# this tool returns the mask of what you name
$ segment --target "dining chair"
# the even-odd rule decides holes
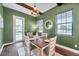
[[[45,38],[47,38],[47,33],[42,33],[42,37]]]
[[[26,55],[30,56],[31,54],[31,50],[35,48],[30,42],[30,40],[35,40],[35,38],[29,38],[29,36],[24,36],[24,41],[25,45]]]
[[[29,57],[30,53],[30,45],[29,36],[24,36],[24,43],[25,47],[24,47],[26,51],[26,55],[28,55]]]
[[[27,35],[28,36],[30,37],[28,38],[32,38],[33,37],[33,33],[32,32],[28,32]]]
[[[56,44],[57,36],[54,36],[56,37],[50,38],[49,47],[49,51],[48,55],[50,56],[55,55],[55,48]]]
[[[47,41],[46,39],[46,42],[49,42],[49,45],[44,47],[43,49],[45,49],[43,53],[43,56],[55,56],[55,52],[56,54],[55,49],[56,44],[57,36],[56,36],[51,38]]]

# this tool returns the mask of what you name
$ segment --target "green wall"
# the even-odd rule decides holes
[[[43,19],[44,21],[45,24],[45,21],[49,19],[52,20],[53,24],[53,27],[49,30],[45,29],[45,26],[44,28],[44,32],[48,33],[48,36],[51,37],[55,35],[56,31],[56,24],[55,20],[56,22],[55,16],[56,18],[56,14],[58,14],[58,13],[66,11],[72,9],[73,11],[73,35],[71,36],[57,35],[58,36],[57,43],[65,46],[79,50],[79,6],[78,8],[79,4],[63,4],[62,6],[56,7],[52,9],[49,10],[42,15],[41,15],[37,17],[33,17],[29,15],[22,13],[18,11],[13,10],[5,7],[3,7],[3,11],[4,23],[4,36],[3,40],[4,38],[3,42],[5,43],[14,41],[13,40],[13,19],[12,15],[20,16],[25,18],[25,32],[32,31],[34,31],[34,27],[36,27],[36,24],[37,20]],[[2,8],[0,5],[0,13],[2,16]],[[78,46],[76,49],[74,46],[76,43]],[[0,33],[1,35],[2,34],[2,30],[0,30]],[[2,40],[1,36],[2,37],[0,34],[0,41],[1,40]]]
[[[2,45],[3,35],[3,28],[0,28],[0,47]],[[3,8],[1,3],[0,5],[0,16],[4,17],[3,16]]]
[[[66,3],[68,4],[64,4],[61,6],[59,6],[49,10],[42,15],[41,15],[37,17],[36,16],[36,20],[38,20],[43,19],[45,24],[45,21],[49,19],[52,20],[53,24],[53,26],[50,30],[46,30],[44,27],[44,32],[47,32],[48,34],[48,36],[53,37],[51,36],[55,35],[56,31],[56,24],[55,20],[56,22],[55,16],[56,18],[56,14],[58,14],[58,13],[66,11],[72,9],[73,11],[73,35],[71,36],[57,35],[58,36],[57,43],[71,48],[79,50],[79,8],[79,4],[75,3],[77,4],[70,4]],[[75,44],[78,45],[78,46],[76,49],[74,46]]]
[[[25,33],[27,31],[31,31],[31,29],[30,28],[34,23],[35,25],[34,21],[35,23],[35,18],[29,15],[22,13],[18,11],[13,10],[5,7],[3,7],[3,11],[4,23],[4,43],[12,42],[13,40],[13,15],[20,16],[25,18]],[[32,23],[29,22],[30,20],[31,22]],[[29,26],[30,26],[30,27],[29,27]]]

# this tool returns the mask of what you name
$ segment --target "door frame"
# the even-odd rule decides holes
[[[23,29],[22,40],[25,38],[23,37],[25,34],[25,18],[20,16],[13,15],[13,42],[17,41],[16,40],[16,18],[24,20],[23,21],[23,26],[22,31]]]

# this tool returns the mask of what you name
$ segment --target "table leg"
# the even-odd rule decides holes
[[[39,49],[41,50],[41,56],[43,56],[43,49]]]

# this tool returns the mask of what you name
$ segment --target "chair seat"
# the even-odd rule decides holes
[[[40,56],[40,50],[35,48],[31,50],[31,56]]]
[[[40,52],[41,54],[40,50],[35,48],[36,49],[31,50],[31,56],[40,56]],[[47,53],[43,52],[43,56],[47,56]]]
[[[40,56],[40,50],[35,48],[35,50],[34,48],[31,52],[31,56]],[[55,52],[54,56],[62,56],[62,55],[56,52]],[[44,51],[43,52],[43,56],[48,56],[48,53]]]
[[[55,52],[55,56],[64,56],[60,54],[61,53]]]

